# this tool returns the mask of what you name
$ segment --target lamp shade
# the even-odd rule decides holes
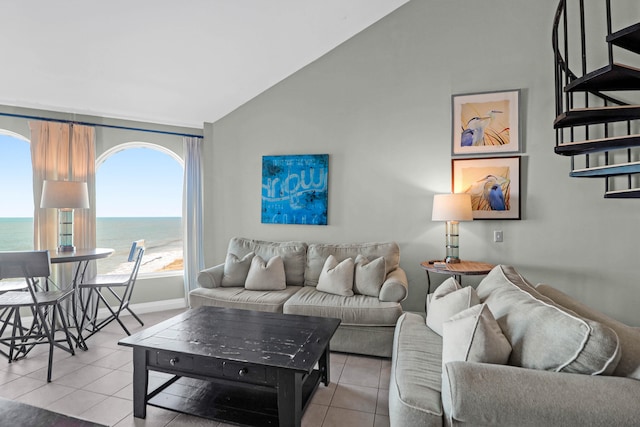
[[[440,194],[434,195],[432,215],[432,221],[472,221],[473,217],[471,201],[470,195],[465,193],[455,193],[453,194]]]
[[[72,209],[81,208],[89,208],[88,188],[86,182],[64,181],[45,180],[43,184],[41,203],[40,208],[47,208]]]

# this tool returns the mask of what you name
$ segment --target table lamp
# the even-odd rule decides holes
[[[86,182],[44,180],[43,185],[41,203],[41,208],[58,208],[58,232],[59,236],[58,243],[58,252],[76,251],[73,242],[73,223],[74,209],[83,208],[89,208],[88,188]]]
[[[459,255],[459,221],[473,221],[473,216],[470,195],[465,193],[455,193],[453,194],[440,194],[434,195],[432,217],[432,221],[446,221],[446,253],[445,262],[450,263],[456,263],[460,262]]]

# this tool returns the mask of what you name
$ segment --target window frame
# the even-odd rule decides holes
[[[118,144],[102,152],[96,159],[96,176],[100,166],[109,158],[114,155],[127,149],[142,148],[152,149],[168,155],[178,162],[184,173],[184,160],[173,151],[156,143],[145,142],[141,141],[131,141]],[[184,273],[184,268],[181,270],[177,270],[158,272],[144,273],[140,272],[138,276],[141,278],[158,278],[176,276],[182,276]],[[181,220],[183,215],[181,211]]]

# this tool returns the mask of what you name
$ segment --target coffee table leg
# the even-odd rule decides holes
[[[134,417],[141,418],[145,418],[146,416],[147,390],[148,382],[148,372],[146,362],[146,350],[142,348],[136,347],[133,350],[133,395]]]
[[[280,369],[278,372],[278,382],[277,386],[278,394],[278,415],[280,427],[300,427],[302,414],[302,374],[293,372],[288,370]]]
[[[325,386],[328,386],[330,382],[330,350],[328,344],[327,347],[322,355],[319,360],[318,364],[319,370],[321,374],[321,380]]]

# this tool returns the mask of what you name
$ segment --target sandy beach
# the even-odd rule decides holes
[[[168,250],[166,251],[152,252],[150,251],[145,253],[143,257],[139,272],[140,273],[148,273],[183,270],[183,255],[182,250]],[[116,274],[130,273],[131,269],[131,263],[126,262],[119,265],[112,271],[109,273]]]

